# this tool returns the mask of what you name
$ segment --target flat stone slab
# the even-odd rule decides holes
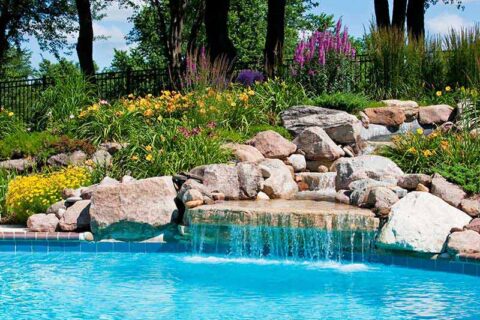
[[[250,225],[280,227],[307,228],[314,228],[327,230],[350,231],[377,231],[380,222],[371,211],[347,205],[329,202],[302,200],[272,200],[270,201],[231,201],[197,207],[193,209],[187,209],[184,216],[184,224],[189,225],[219,225],[223,226],[234,225]]]

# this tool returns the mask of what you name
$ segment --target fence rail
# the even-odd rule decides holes
[[[97,73],[93,78],[94,87],[97,95],[100,99],[114,100],[132,93],[136,95],[145,95],[150,93],[157,96],[161,91],[170,88],[170,79],[168,71],[160,69],[150,69],[148,70],[136,70],[120,72],[109,72]],[[0,106],[13,112],[27,122],[34,122],[34,106],[37,101],[45,90],[55,85],[55,79],[44,77],[42,78],[30,79],[20,78],[0,81]],[[368,56],[358,56],[353,62],[355,70],[354,74],[355,78],[355,83],[359,83],[367,78],[367,65],[369,62]],[[246,65],[242,65],[242,69],[246,69]]]

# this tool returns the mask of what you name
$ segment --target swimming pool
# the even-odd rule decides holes
[[[227,319],[443,319],[478,319],[480,315],[480,289],[478,277],[373,264],[354,263],[346,264],[329,261],[310,262],[301,260],[236,258],[226,255],[198,255],[183,253],[63,253],[0,253],[0,313],[2,319]]]

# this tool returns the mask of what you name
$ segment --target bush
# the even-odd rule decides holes
[[[7,136],[14,133],[21,132],[25,132],[26,130],[25,124],[17,118],[15,114],[12,112],[2,108],[3,109],[0,109],[0,139],[4,139]]]
[[[437,172],[445,176],[450,180],[461,185],[466,191],[473,192],[478,192],[480,189],[480,180],[478,180],[478,170],[480,167],[480,140],[471,136],[468,132],[443,134],[439,131],[434,132],[428,136],[424,136],[420,128],[416,134],[408,134],[394,138],[392,147],[387,147],[381,151],[381,154],[390,158],[398,164],[405,172],[412,173],[419,173],[432,174]]]
[[[6,198],[6,204],[8,217],[12,222],[25,223],[30,215],[46,212],[49,206],[61,200],[62,191],[66,188],[76,189],[82,186],[86,186],[90,184],[90,176],[89,172],[86,168],[74,167],[70,167],[57,172],[42,174],[35,174],[28,176],[19,176],[10,181]]]
[[[6,205],[6,198],[8,189],[8,185],[11,180],[16,176],[16,173],[11,171],[1,170],[0,171],[0,218],[3,218],[7,212]]]
[[[297,105],[308,104],[309,99],[305,90],[301,84],[291,81],[285,81],[278,78],[270,79],[265,82],[257,84],[253,87],[255,94],[252,98],[251,104],[255,108],[259,109],[270,125],[276,125],[280,123],[279,114],[283,111],[293,106]]]
[[[12,134],[11,134],[4,139],[0,141],[0,159],[22,158],[27,157],[32,157],[34,156],[40,159],[44,159],[53,154],[55,151],[51,145],[59,139],[48,132],[35,132],[31,133],[18,131]]]
[[[345,111],[351,113],[359,112],[367,108],[374,107],[382,107],[384,103],[372,101],[363,95],[350,93],[336,93],[334,94],[324,94],[313,99],[314,106],[317,106],[332,109]]]
[[[71,132],[75,129],[70,126],[72,123],[71,119],[77,116],[81,109],[91,104],[94,99],[94,91],[92,85],[86,81],[80,71],[76,70],[70,74],[64,74],[57,76],[54,80],[54,84],[44,91],[41,96],[36,102],[33,107],[36,118],[35,129],[42,130],[49,128],[55,131]]]

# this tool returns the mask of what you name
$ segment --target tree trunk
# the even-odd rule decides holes
[[[4,0],[2,4],[1,10],[0,21],[0,66],[3,66],[5,62],[6,54],[9,47],[7,32],[7,28],[10,18],[9,5],[10,1],[8,0]],[[3,74],[3,68],[0,68],[0,74]]]
[[[234,46],[228,35],[228,13],[230,4],[230,0],[206,0],[205,19],[205,23],[208,47],[210,57],[212,62],[221,57],[227,57],[230,62],[232,62],[237,54]]]
[[[189,35],[187,47],[187,49],[189,53],[193,52],[196,47],[197,43],[197,39],[204,20],[205,14],[205,2],[204,0],[200,0],[196,9],[195,10],[196,13],[194,21],[192,23],[191,29]]]
[[[84,75],[91,79],[95,75],[95,71],[93,57],[93,43],[94,39],[93,22],[90,3],[90,0],[76,0],[77,11],[78,15],[79,23],[79,35],[76,47],[77,53],[79,59],[80,67]]]
[[[269,77],[273,77],[275,73],[275,67],[282,64],[283,60],[283,49],[285,37],[285,12],[286,0],[268,0],[268,18],[267,33],[265,47],[265,56],[264,54],[266,72]]]
[[[389,4],[388,0],[374,0],[375,12],[376,20],[378,29],[379,28],[386,28],[390,27],[390,19]]]
[[[408,32],[417,40],[424,36],[425,30],[425,0],[408,0],[407,17]]]
[[[394,0],[393,15],[393,19],[392,23],[393,27],[395,27],[401,30],[405,29],[406,14],[407,8],[407,0]]]
[[[182,37],[184,25],[185,11],[187,4],[188,0],[170,0],[170,25],[168,47],[169,54],[168,56],[169,64],[169,68],[171,73],[173,77],[173,81],[176,82],[180,79],[181,74],[182,60]]]

